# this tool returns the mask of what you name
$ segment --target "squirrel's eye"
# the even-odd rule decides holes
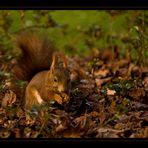
[[[57,82],[58,81],[56,76],[55,78],[54,76],[54,82]]]

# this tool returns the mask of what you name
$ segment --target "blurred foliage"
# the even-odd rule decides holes
[[[34,29],[37,31],[44,31],[49,34],[50,38],[55,44],[58,48],[65,51],[68,55],[77,54],[83,55],[86,54],[90,54],[90,53],[94,47],[99,50],[103,50],[108,48],[112,50],[114,46],[118,46],[120,50],[120,57],[125,57],[138,63],[147,64],[147,58],[148,54],[147,49],[147,35],[148,31],[147,27],[148,21],[148,10],[82,10],[20,10],[19,11],[13,10],[0,10],[0,50],[2,49],[8,51],[9,59],[13,58],[17,54],[14,54],[15,48],[13,41],[15,34],[22,30],[29,29]]]

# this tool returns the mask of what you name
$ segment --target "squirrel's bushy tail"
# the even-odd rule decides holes
[[[12,71],[17,77],[18,78],[24,80],[30,80],[37,72],[45,70],[49,70],[50,68],[52,54],[56,49],[48,39],[47,36],[40,36],[37,34],[30,32],[31,33],[25,32],[23,32],[19,34],[16,39],[17,46],[21,49],[21,53],[16,62],[16,63],[13,68]]]

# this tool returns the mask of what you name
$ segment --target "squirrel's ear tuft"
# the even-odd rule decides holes
[[[64,69],[65,68],[67,68],[67,60],[64,54],[62,52],[61,57]]]
[[[52,62],[50,68],[51,72],[54,71],[54,70],[56,66],[57,54],[55,53],[53,53],[52,58]]]
[[[67,68],[67,60],[65,56],[63,55],[65,54],[59,54],[56,52],[54,52],[52,56],[52,60],[50,68],[50,69],[52,73],[55,69],[56,68]]]

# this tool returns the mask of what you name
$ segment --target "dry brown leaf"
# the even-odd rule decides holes
[[[92,115],[89,116],[88,114],[84,114],[83,116],[78,117],[73,120],[73,125],[63,133],[64,137],[67,138],[80,138],[86,134],[90,128],[92,128],[94,122],[92,121],[91,117]]]
[[[143,136],[144,138],[148,138],[148,127],[145,127],[144,129]]]
[[[103,84],[111,80],[113,78],[111,77],[106,77],[108,78],[99,79],[101,78],[96,78],[95,81],[96,85],[99,87]]]
[[[99,117],[100,124],[103,124],[108,117],[108,113],[104,112],[104,110],[103,108],[99,114],[98,119]]]
[[[55,130],[56,132],[60,132],[66,129],[67,129],[67,127],[61,123],[61,124],[56,127]]]
[[[103,78],[101,77],[106,77],[107,75],[107,73],[108,75],[110,71],[108,70],[110,69],[98,69],[100,70],[95,70],[94,72],[94,76],[100,77]]]
[[[143,67],[139,68],[141,69],[142,73],[148,73],[148,67],[141,66]]]
[[[7,130],[3,130],[1,131],[0,132],[0,138],[9,138],[11,134],[11,132]]]
[[[111,90],[107,88],[107,95],[115,95],[116,91],[115,90]]]
[[[87,120],[87,115],[83,115],[85,116],[77,117],[74,121],[76,128],[78,126],[83,129],[85,127],[86,127],[87,122],[88,118]]]
[[[95,80],[96,85],[99,87],[104,83],[103,79],[97,78]]]
[[[0,114],[5,114],[6,112],[7,111],[3,108],[0,108]]]
[[[15,103],[16,99],[16,95],[13,91],[9,90],[5,95],[2,101],[2,107],[5,107],[3,108],[10,106],[11,106]]]
[[[124,67],[130,62],[128,60],[122,59],[118,61],[117,64],[120,69],[120,67]]]
[[[92,111],[91,113],[92,117],[98,117],[99,115],[100,114],[96,111]]]
[[[23,138],[23,134],[21,133],[21,129],[19,128],[14,128],[13,130],[14,138]]]
[[[119,77],[125,78],[128,77],[128,69],[126,68],[121,68],[117,70],[116,71],[116,76]]]
[[[28,127],[25,127],[24,132],[26,138],[29,138],[32,132],[32,129]]]
[[[127,77],[130,77],[131,75],[132,70],[136,69],[134,70],[136,70],[137,67],[132,63],[130,63],[128,70]]]
[[[124,123],[117,123],[114,127],[114,128],[119,130],[124,129],[126,128],[126,124]]]
[[[13,129],[16,125],[17,121],[13,120],[7,120],[4,124],[5,127],[9,129]]]
[[[99,128],[97,129],[97,133],[96,138],[120,138],[119,135],[122,131],[123,133],[123,130],[118,130],[109,128],[105,127],[107,128],[103,127],[105,128]]]
[[[66,138],[81,138],[81,135],[85,134],[83,133],[85,132],[80,132],[80,131],[74,128],[69,128],[71,129],[66,129],[62,134],[63,137]]]
[[[148,91],[148,77],[145,77],[143,81],[144,83],[144,85],[147,89]]]
[[[104,62],[100,60],[95,63],[97,67],[101,67],[104,63]]]
[[[133,110],[137,110],[138,111],[142,110],[143,111],[147,111],[148,109],[148,105],[146,104],[141,103],[136,101],[131,101],[131,105]]]
[[[129,96],[133,98],[133,99],[137,101],[141,101],[143,100],[139,100],[146,95],[145,90],[142,88],[136,88],[138,89],[134,89],[129,92]]]
[[[1,115],[0,117],[0,125],[3,125],[5,121],[2,117]]]
[[[146,127],[142,129],[140,128],[141,129],[136,132],[131,134],[132,135],[128,138],[148,138],[148,127]]]
[[[114,59],[112,50],[110,49],[105,49],[102,53],[101,59],[102,57],[103,60],[107,60],[112,61]]]
[[[33,125],[36,121],[36,119],[31,117],[29,114],[26,114],[26,119],[25,123],[28,127],[29,124],[30,126]]]
[[[71,120],[70,119],[69,115],[64,111],[58,110],[56,110],[55,113],[50,115],[50,119],[52,122],[54,129],[56,133],[60,133],[64,131],[68,128],[69,125]]]
[[[81,138],[81,134],[79,133],[74,132],[70,133],[71,132],[65,132],[63,136],[65,138]]]
[[[24,111],[20,108],[19,107],[16,113],[17,117],[20,117],[25,115]]]

